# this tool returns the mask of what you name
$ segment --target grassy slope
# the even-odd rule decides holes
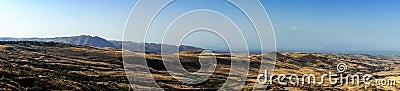
[[[130,89],[129,84],[125,76],[121,59],[121,54],[120,50],[112,49],[103,49],[87,46],[75,46],[71,45],[54,43],[32,42],[3,42],[0,46],[0,76],[4,77],[0,82],[0,89],[3,90],[126,90]]]
[[[125,76],[121,54],[121,50],[109,48],[99,48],[88,46],[78,46],[54,43],[32,42],[0,42],[0,78],[0,90],[131,90],[128,81]],[[336,72],[336,64],[343,62],[347,64],[349,69],[345,73],[354,73],[373,74],[373,78],[386,78],[397,79],[398,84],[400,81],[400,74],[399,57],[374,56],[368,55],[349,55],[329,54],[307,53],[279,53],[277,59],[274,74],[287,74],[291,73],[298,74],[315,74],[319,77],[320,73]],[[239,69],[230,69],[230,61],[237,61],[246,58],[251,58],[250,71],[243,90],[249,90],[254,85],[260,63],[259,56],[254,54],[247,56],[239,54],[229,55],[221,55],[217,56],[217,68],[215,72],[207,81],[199,84],[183,84],[170,76],[163,66],[163,62],[159,54],[147,54],[146,58],[153,76],[159,85],[166,90],[189,89],[217,89],[223,85],[231,70],[241,70]],[[273,85],[268,88],[270,90],[400,90],[399,85],[390,87],[371,85],[352,86],[342,85],[334,85],[324,84],[322,85],[303,85],[291,86]],[[197,54],[200,52],[180,52],[181,62],[186,69],[193,72],[200,68]],[[321,80],[317,78],[317,81]]]

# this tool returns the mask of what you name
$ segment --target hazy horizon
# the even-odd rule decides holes
[[[400,24],[400,11],[398,11],[400,2],[395,0],[331,0],[333,1],[297,0],[286,1],[280,0],[261,0],[261,2],[268,13],[275,31],[277,46],[278,50],[286,49],[303,50],[400,50],[400,36],[396,35],[400,33],[398,24]],[[54,1],[48,0],[4,0],[0,2],[0,11],[3,11],[0,15],[0,37],[29,38],[33,37],[42,38],[73,36],[85,35],[98,36],[110,40],[122,40],[125,24],[133,7],[136,0],[121,0],[117,1],[97,0],[58,0]],[[206,36],[217,39],[214,42],[210,42],[206,39],[197,39],[196,36],[189,41],[195,42],[198,44],[185,44],[196,46],[210,48],[219,48],[222,42],[211,35],[204,34],[199,36]],[[209,7],[220,8],[217,4]],[[156,43],[158,41],[148,41]]]
[[[288,49],[280,48],[276,51],[279,52],[298,52],[315,53],[320,53],[337,54],[365,54],[374,55],[391,56],[400,56],[400,50],[383,50],[369,49],[365,50],[361,49],[347,49],[335,50],[317,49]],[[202,49],[210,50],[218,52],[229,52],[229,50],[223,48],[213,47],[207,47],[209,48],[204,48]],[[97,36],[90,35],[74,35],[70,36],[66,36],[48,37],[29,37],[32,38],[50,38],[65,37],[82,36],[87,36],[96,37]],[[259,50],[254,50],[250,49],[249,52],[252,53],[259,53]],[[105,39],[109,41],[124,41],[122,40],[112,40],[104,38]],[[195,45],[185,45],[187,46],[191,46],[195,47],[202,48]],[[14,37],[0,37],[1,38],[16,38]],[[153,42],[145,42],[148,43],[155,43]],[[104,37],[98,36],[97,37],[103,38]],[[233,52],[235,51],[234,49]]]

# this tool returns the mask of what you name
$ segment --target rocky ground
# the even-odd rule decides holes
[[[327,74],[330,72],[338,74],[344,74],[344,78],[348,74],[359,74],[361,78],[365,74],[371,74],[372,76],[370,81],[370,85],[360,83],[360,85],[348,84],[330,84],[327,76],[324,79],[324,84],[316,84],[283,85],[277,84],[277,76],[274,77],[274,84],[266,86],[266,90],[349,90],[353,91],[362,90],[389,90],[396,91],[400,90],[399,84],[400,80],[400,58],[398,57],[364,55],[342,54],[330,54],[308,53],[285,52],[281,53],[277,53],[277,60],[275,63],[274,74],[285,74],[287,77],[291,74],[296,74],[301,77],[304,74],[316,74],[316,82],[321,82],[321,74]],[[229,72],[233,70],[231,67],[231,62],[236,62],[241,60],[250,59],[250,68],[249,73],[242,90],[252,90],[255,84],[256,85],[256,80],[260,67],[260,54],[252,54],[248,55],[238,54],[233,54],[229,55],[215,53],[218,65],[216,70],[210,78],[201,84],[186,84],[178,81],[168,74],[168,71],[162,66],[163,62],[160,55],[156,54],[147,54],[146,58],[147,58],[152,75],[160,86],[161,87],[168,90],[189,89],[197,89],[216,90],[223,86],[229,76]],[[180,52],[180,61],[184,68],[192,72],[199,70],[201,66],[198,62],[200,52]],[[391,79],[396,80],[396,84],[392,86],[375,84],[375,79]],[[344,63],[349,67],[344,73],[337,72],[337,64]],[[179,54],[170,54],[165,56],[177,55]],[[338,78],[332,78],[337,80]],[[284,79],[287,81],[288,78]]]
[[[131,89],[128,82],[122,65],[121,50],[106,48],[99,48],[88,46],[78,46],[55,43],[33,42],[0,42],[0,77],[2,77],[0,81],[0,90],[127,90]]]
[[[126,77],[121,54],[123,50],[110,48],[100,48],[89,46],[79,46],[64,44],[45,42],[0,42],[0,90],[132,90]],[[321,84],[301,85],[280,85],[278,84],[268,85],[267,90],[391,90],[396,91],[400,89],[400,57],[390,56],[385,56],[338,54],[300,53],[291,52],[276,53],[277,58],[275,65],[274,74],[316,74],[316,77],[320,77],[319,75],[330,72],[337,73],[336,69],[336,65],[340,63],[346,63],[348,68],[344,74],[371,74],[373,79],[394,79],[398,82],[393,86],[383,86],[374,84],[368,85],[356,85],[358,86],[336,84],[332,85],[328,83]],[[165,90],[186,90],[190,89],[203,90],[216,90],[223,86],[228,77],[230,71],[244,71],[241,69],[229,68],[232,66],[231,62],[236,62],[246,59],[250,59],[250,64],[249,73],[242,90],[251,90],[256,84],[256,79],[259,71],[260,63],[260,54],[243,55],[244,54],[226,54],[216,53],[211,55],[215,55],[218,64],[215,71],[209,79],[202,83],[198,84],[185,84],[173,78],[165,68],[160,54],[146,54],[147,62],[150,68],[151,75],[156,81],[159,86]],[[173,54],[164,54],[166,57],[174,55],[180,55],[180,61],[184,68],[190,72],[195,72],[201,68],[198,59],[204,57],[197,51],[189,51]],[[134,54],[144,54],[137,52],[128,52]],[[133,65],[127,61],[125,65]],[[128,73],[133,74],[140,75],[140,73]],[[321,80],[317,78],[317,82]]]

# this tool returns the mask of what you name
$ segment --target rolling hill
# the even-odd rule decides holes
[[[141,65],[131,64],[137,60],[127,61],[123,58],[127,55],[146,54],[145,58],[152,76],[161,88],[165,90],[217,90],[222,86],[230,75],[230,71],[243,71],[243,69],[231,68],[231,62],[240,62],[248,58],[250,59],[250,68],[242,90],[251,90],[257,82],[256,81],[261,61],[260,54],[255,54],[245,55],[237,53],[227,54],[216,53],[203,56],[199,56],[200,51],[187,51],[171,54],[159,54],[138,52],[107,47],[101,48],[88,45],[74,45],[62,43],[48,42],[22,41],[0,41],[0,90],[132,90],[130,83],[127,74],[143,75],[140,73],[132,73],[125,70],[136,69],[143,69]],[[319,77],[322,74],[331,72],[339,74],[349,74],[353,73],[362,74],[372,74],[371,84],[376,79],[393,79],[400,83],[400,57],[390,56],[380,56],[353,54],[332,54],[310,53],[287,52],[277,53],[277,58],[273,74],[314,74]],[[197,59],[209,57],[214,54],[217,62],[216,68],[212,75],[206,81],[199,84],[185,84],[172,77],[166,69],[161,57],[171,57],[180,55],[180,62],[185,69],[191,72],[195,72],[202,67]],[[347,90],[351,91],[366,90],[389,90],[396,91],[400,89],[400,85],[396,84],[393,86],[382,86],[375,84],[353,86],[351,85],[329,84],[328,78],[324,78],[326,83],[320,84],[280,85],[274,79],[274,84],[268,86],[267,90],[298,90],[302,91],[317,90]],[[347,64],[348,68],[344,73],[337,72],[336,66],[339,62]]]

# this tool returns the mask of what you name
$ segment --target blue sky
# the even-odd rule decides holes
[[[0,31],[1,29],[0,36],[5,37],[49,37],[66,36],[86,34],[87,35],[96,35],[104,37],[111,39],[121,39],[125,23],[133,6],[134,1],[130,0],[0,0]]]
[[[353,49],[368,50],[400,50],[400,36],[397,35],[400,33],[400,27],[397,26],[400,24],[400,5],[399,7],[400,1],[396,0],[263,0],[265,1],[264,5],[269,13],[271,20],[274,26],[277,37],[278,47],[290,49],[290,48],[299,49],[318,49],[341,50],[349,50]]]
[[[309,49],[344,50],[356,49],[365,50],[400,50],[400,26],[400,0],[261,0],[270,17],[275,30],[278,49]],[[86,35],[94,35],[114,40],[122,40],[123,31],[127,19],[135,2],[134,0],[0,0],[0,37],[47,37],[68,36],[85,34]],[[209,44],[208,46],[220,45],[218,44]],[[200,42],[206,40],[196,40]],[[198,45],[202,47],[208,45]]]

